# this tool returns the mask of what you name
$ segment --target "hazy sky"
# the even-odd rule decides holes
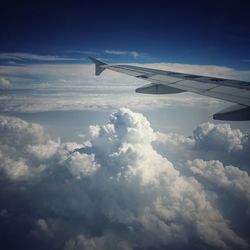
[[[1,4],[0,27],[1,33],[0,48],[0,249],[58,249],[71,250],[94,249],[98,250],[123,249],[250,249],[250,234],[248,229],[250,221],[250,178],[249,174],[250,122],[222,122],[211,119],[213,114],[231,105],[231,103],[189,93],[155,96],[135,93],[135,88],[144,85],[145,81],[106,70],[98,78],[94,74],[94,67],[88,59],[89,54],[110,63],[129,63],[147,67],[250,81],[250,22],[248,1],[91,1],[5,1]]]

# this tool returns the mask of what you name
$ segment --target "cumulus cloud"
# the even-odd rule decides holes
[[[196,159],[192,161],[188,161],[187,165],[192,173],[203,178],[207,181],[213,185],[215,185],[231,192],[235,195],[241,197],[241,196],[245,197],[250,202],[250,177],[246,171],[243,171],[238,168],[231,165],[227,166],[223,166],[221,162],[217,160],[205,161],[201,159]]]
[[[41,144],[27,145],[26,151],[34,156],[39,159],[47,159],[51,158],[57,151],[59,143],[51,140],[48,140],[45,144]]]
[[[12,117],[1,117],[0,130],[3,137],[1,148],[1,163],[8,158],[27,164],[27,170],[32,174],[13,174],[8,172],[12,163],[6,168],[1,166],[1,175],[0,204],[4,204],[1,210],[12,211],[8,227],[5,232],[19,233],[21,242],[29,240],[42,243],[40,248],[73,250],[82,249],[132,249],[139,248],[143,249],[172,247],[172,249],[185,248],[194,248],[193,241],[197,248],[236,249],[248,247],[247,237],[231,225],[231,217],[225,217],[224,212],[216,203],[211,192],[216,194],[216,190],[208,188],[196,175],[211,181],[216,174],[220,172],[217,185],[225,188],[229,192],[243,192],[249,188],[249,176],[238,168],[231,166],[224,167],[220,162],[190,161],[187,166],[189,175],[179,169],[165,156],[159,153],[153,145],[159,138],[160,133],[154,131],[144,115],[122,108],[111,114],[107,124],[90,126],[86,140],[83,144],[55,142],[44,131],[40,125],[26,122],[20,119]],[[195,139],[175,136],[166,136],[169,148],[180,143],[194,147]],[[23,165],[19,172],[25,172]],[[45,166],[34,174],[37,168]],[[5,225],[0,221],[0,228]],[[26,204],[25,200],[31,201]]]
[[[201,147],[205,149],[221,150],[225,150],[229,152],[234,151],[239,151],[243,149],[243,145],[244,141],[248,138],[238,129],[232,129],[229,124],[220,124],[216,125],[208,122],[209,123],[204,123],[198,126],[194,131],[194,138],[197,147]]]
[[[164,155],[167,155],[169,159],[175,163],[181,162],[184,163],[188,160],[192,159],[201,158],[208,160],[213,159],[217,159],[226,164],[231,164],[240,166],[249,171],[248,164],[250,159],[249,156],[250,143],[248,134],[243,132],[239,129],[234,129],[228,124],[215,124],[208,122],[198,125],[193,131],[192,136],[185,136],[175,133],[167,133],[167,134],[156,132],[157,138],[153,143],[153,144],[157,151]]]
[[[249,231],[246,228],[248,227],[250,215],[250,192],[249,194],[250,186],[250,180],[249,173],[235,166],[230,165],[226,165],[221,162],[217,160],[210,160],[206,161],[201,159],[197,159],[193,160],[189,160],[186,165],[190,172],[194,175],[197,180],[205,186],[207,191],[209,190],[213,196],[214,201],[219,208],[225,214],[230,217],[231,223],[234,227],[243,232]],[[247,234],[246,238],[249,238],[249,235]]]
[[[2,135],[4,135],[1,139],[2,143],[4,143],[12,145],[16,145],[20,147],[25,143],[25,144],[30,143],[35,143],[44,142],[46,141],[48,137],[47,136],[44,132],[43,127],[38,124],[33,123],[29,123],[21,119],[15,117],[1,116],[0,117],[0,130]]]
[[[163,244],[168,244],[172,239],[181,240],[187,237],[187,224],[191,223],[195,226],[198,235],[209,244],[219,247],[226,247],[228,241],[234,241],[243,246],[244,244],[233,232],[227,225],[219,211],[214,208],[207,198],[202,186],[192,178],[188,178],[181,175],[167,159],[159,155],[152,147],[151,143],[155,138],[155,134],[151,128],[149,122],[140,114],[134,113],[126,109],[122,109],[112,115],[108,124],[102,127],[97,126],[91,128],[91,132],[92,138],[91,142],[97,158],[103,162],[108,162],[108,166],[101,166],[99,174],[102,174],[102,180],[112,177],[110,183],[106,183],[104,188],[110,189],[109,185],[112,183],[112,187],[117,186],[116,191],[122,186],[128,193],[123,197],[128,207],[128,214],[124,213],[118,203],[113,205],[113,210],[103,211],[113,219],[132,226],[135,219],[140,223],[148,237],[153,234],[157,227],[163,238],[157,236],[157,240]],[[127,196],[136,195],[134,201],[140,203],[135,207],[129,206],[129,200]],[[135,190],[141,190],[144,194],[144,198],[139,191],[134,195]],[[112,202],[117,202],[115,193]],[[101,173],[104,167],[106,167],[105,172]],[[149,246],[153,242],[148,242]],[[143,207],[139,206],[143,203]],[[139,233],[138,237],[142,237]]]
[[[96,172],[100,165],[95,162],[94,156],[92,153],[91,155],[85,154],[81,154],[78,152],[73,152],[69,157],[66,164],[69,169],[69,170],[75,177],[79,179],[83,176],[87,176],[91,175]]]
[[[55,152],[58,145],[57,143],[50,140],[48,136],[44,133],[43,127],[37,124],[25,122],[25,121],[15,117],[0,116],[0,132],[1,136],[0,153],[0,170],[4,172],[8,176],[12,179],[26,179],[43,171],[46,166],[39,160],[49,158]]]

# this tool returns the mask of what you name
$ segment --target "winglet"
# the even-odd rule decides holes
[[[93,57],[89,57],[89,58],[95,65],[95,75],[97,75],[97,76],[101,74],[105,69],[106,68],[102,66],[106,65],[107,65],[107,64]]]

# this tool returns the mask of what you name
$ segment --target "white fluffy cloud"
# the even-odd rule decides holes
[[[249,140],[248,135],[244,133],[239,129],[235,129],[231,128],[230,124],[215,124],[208,122],[198,125],[193,131],[193,135],[188,137],[175,133],[170,133],[166,134],[157,132],[157,143],[160,143],[168,145],[177,146],[183,145],[190,149],[207,150],[215,151],[232,152],[232,153],[241,151],[245,149],[249,146]]]
[[[208,122],[198,125],[193,131],[193,135],[188,137],[175,133],[167,133],[167,134],[156,132],[157,138],[153,143],[153,144],[157,151],[164,155],[165,155],[175,163],[181,162],[184,163],[188,160],[193,160],[197,158],[202,158],[208,160],[213,159],[217,159],[226,164],[231,164],[243,167],[246,169],[248,168],[250,143],[248,134],[238,129],[234,129],[228,124],[215,124]]]
[[[83,176],[87,176],[91,175],[97,171],[97,170],[100,166],[95,161],[94,156],[93,154],[87,155],[89,154],[81,154],[78,152],[73,152],[69,157],[66,165],[69,169],[69,170],[72,174],[74,176],[79,179]]]
[[[31,154],[37,158],[42,160],[43,159],[48,159],[52,157],[57,151],[58,149],[59,143],[51,140],[49,140],[46,143],[42,144],[35,144],[27,145],[26,151]]]
[[[108,204],[104,197],[103,203],[108,205],[103,208],[104,212],[110,219],[125,223],[133,228],[135,222],[139,223],[144,229],[143,236],[139,232],[137,237],[142,239],[146,234],[148,238],[148,243],[145,239],[146,248],[156,240],[161,244],[168,244],[174,240],[182,241],[188,237],[188,225],[192,224],[197,234],[208,244],[222,248],[226,248],[228,242],[244,246],[245,242],[237,236],[229,227],[219,211],[210,203],[202,186],[196,180],[191,177],[182,176],[167,159],[158,154],[152,147],[151,143],[156,137],[154,132],[151,128],[149,122],[140,114],[132,112],[127,109],[122,109],[111,115],[108,125],[91,127],[91,138],[92,148],[95,153],[97,159],[102,163],[97,175],[99,181],[94,183],[102,183],[102,187],[109,195],[108,199],[112,205]],[[119,193],[126,190],[123,196]],[[120,204],[126,204],[124,209]],[[133,197],[133,202],[128,201]]]
[[[32,143],[39,143],[46,142],[48,138],[48,137],[44,132],[43,127],[37,124],[33,123],[29,123],[21,119],[15,118],[17,117],[0,116],[0,129],[2,137],[1,139],[2,143],[11,144],[9,145],[22,146],[24,142],[25,144]]]
[[[236,167],[230,165],[225,167],[220,161],[213,160],[209,161],[205,161],[201,159],[196,159],[192,161],[188,161],[187,165],[192,172],[194,174],[203,178],[211,184],[216,186],[221,187],[239,197],[243,197],[250,201],[250,177],[246,171],[243,171]]]
[[[239,151],[243,149],[243,144],[246,139],[247,141],[247,137],[238,129],[232,129],[229,124],[220,124],[216,125],[208,122],[209,123],[204,123],[198,126],[194,131],[194,138],[197,147],[201,147],[205,149],[219,150],[231,152],[232,151]]]
[[[19,179],[27,179],[33,176],[38,174],[46,168],[46,165],[39,159],[45,159],[49,158],[56,152],[56,148],[57,148],[59,144],[49,139],[49,137],[45,133],[42,126],[32,123],[25,122],[25,121],[15,117],[0,116],[0,132],[1,136],[0,153],[0,170],[3,171],[12,179],[18,180]]]
[[[211,192],[217,193],[215,189],[211,190],[199,180],[198,175],[211,182],[217,174],[216,184],[234,193],[246,191],[249,197],[249,176],[238,168],[231,166],[224,167],[220,162],[206,162],[202,160],[190,161],[187,167],[190,171],[189,175],[177,168],[168,158],[158,152],[153,145],[161,136],[152,129],[148,120],[141,114],[122,108],[116,112],[112,113],[107,124],[90,126],[89,130],[88,141],[82,144],[54,142],[45,133],[40,125],[29,123],[15,117],[0,117],[0,131],[3,136],[1,147],[1,177],[14,181],[18,188],[18,180],[34,180],[21,191],[12,187],[9,192],[16,192],[16,196],[29,198],[33,202],[26,205],[35,213],[26,216],[31,217],[29,236],[38,239],[40,234],[48,234],[50,238],[50,245],[63,245],[65,250],[74,249],[119,249],[175,247],[192,247],[193,241],[202,247],[213,247],[223,249],[231,248],[236,249],[248,247],[247,238],[240,235],[230,223],[230,218],[224,216],[223,210],[218,207],[211,196]],[[181,144],[195,149],[196,141],[195,137],[187,138],[175,135],[165,135],[165,146],[172,147]],[[235,136],[241,136],[239,132],[232,135],[222,129],[222,142],[228,136],[231,143],[230,150],[238,149],[239,143],[234,144]],[[27,213],[26,209],[22,210],[22,206],[17,206],[21,213]],[[9,162],[7,167],[5,162],[10,159],[16,162]],[[207,141],[207,137],[203,135],[202,140]],[[9,209],[8,204],[3,209]],[[15,204],[11,199],[9,202]]]

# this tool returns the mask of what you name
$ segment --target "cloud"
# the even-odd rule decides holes
[[[12,87],[12,85],[11,81],[5,78],[1,77],[0,78],[0,88],[8,88]]]
[[[9,214],[7,210],[6,209],[2,209],[0,212],[0,216],[4,218],[7,218]]]
[[[1,138],[2,143],[5,144],[5,143],[12,146],[14,145],[21,148],[23,144],[34,143],[41,143],[47,141],[47,136],[44,132],[43,127],[38,124],[33,123],[29,123],[21,119],[15,117],[1,116],[0,117],[0,127],[1,135],[5,135]]]
[[[192,173],[203,178],[208,182],[215,186],[220,187],[232,193],[238,197],[243,197],[250,201],[250,177],[246,171],[243,171],[238,168],[231,165],[227,166],[223,166],[221,162],[217,160],[205,161],[201,159],[196,159],[192,161],[188,161],[187,165]]]
[[[95,158],[93,154],[87,155],[89,154],[80,154],[79,152],[75,152],[71,154],[68,159],[66,165],[73,176],[74,176],[78,179],[79,179],[83,176],[88,176],[93,174],[97,171],[100,166],[100,165],[95,162]]]
[[[135,107],[139,109],[153,109],[161,107],[179,106],[190,107],[197,107],[198,102],[200,107],[205,109],[217,107],[220,102],[218,100],[188,93],[176,95],[144,95],[135,93],[136,88],[145,84],[145,81],[120,74],[116,72],[108,71],[104,71],[100,77],[94,76],[94,66],[82,64],[31,64],[33,65],[13,66],[0,66],[0,74],[11,81],[13,86],[13,91],[0,94],[5,97],[0,99],[1,111],[34,112],[60,110],[87,110],[116,109],[125,106],[129,108]],[[121,94],[125,98],[120,98]],[[151,65],[152,68],[157,65]]]
[[[0,171],[3,171],[10,179],[17,180],[28,179],[31,177],[39,175],[46,167],[46,163],[39,161],[42,159],[47,159],[56,152],[56,148],[59,147],[57,143],[49,139],[49,137],[45,134],[43,129],[40,125],[26,122],[18,118],[4,116],[0,116],[0,132],[1,136],[0,155]]]
[[[103,51],[107,54],[116,55],[127,55],[133,57],[135,59],[141,55],[139,52],[135,51],[130,51],[114,50],[105,50]]]
[[[196,145],[198,148],[202,148],[212,150],[221,150],[230,152],[233,151],[239,151],[243,149],[243,145],[246,140],[247,140],[247,136],[244,134],[238,129],[232,129],[229,124],[218,124],[216,125],[208,122],[200,125],[194,130],[193,134]]]
[[[234,164],[248,170],[249,156],[249,151],[250,145],[249,136],[247,133],[243,133],[240,129],[234,129],[228,124],[215,124],[208,122],[198,125],[193,131],[193,136],[185,136],[175,133],[165,133],[156,132],[157,140],[153,142],[154,147],[162,154],[167,156],[175,163],[182,161],[183,165],[188,160],[198,158],[209,160],[210,159],[217,159],[226,164]]]
[[[72,239],[66,242],[64,249],[65,250],[80,250],[84,249],[93,250],[100,250],[98,249],[107,250],[112,249],[115,243],[116,249],[125,250],[130,250],[131,248],[126,241],[116,241],[116,239],[114,239],[112,235],[107,235],[99,237],[88,237],[83,234],[79,234],[75,239]]]
[[[240,230],[246,234],[246,238],[250,238],[247,233],[247,224],[249,224],[250,212],[250,177],[248,172],[237,167],[232,165],[226,165],[218,160],[210,160],[206,161],[202,159],[194,159],[187,162],[186,166],[199,182],[204,184],[202,185],[211,192],[214,197],[214,201],[216,204],[224,214],[230,217],[231,223],[236,230]]]
[[[100,55],[100,53],[96,51],[88,50],[68,50],[64,52],[67,53],[73,54],[84,55],[93,55],[91,56],[96,55]]]
[[[248,70],[238,70],[228,67],[224,66],[212,65],[204,65],[190,64],[168,63],[162,62],[164,63],[143,64],[147,67],[151,67],[152,69],[152,66],[157,69],[166,70],[184,73],[194,74],[208,76],[218,77],[232,79],[236,79],[241,80],[250,81],[250,71]]]
[[[249,189],[249,176],[235,166],[223,166],[221,162],[198,160],[190,161],[186,166],[189,174],[179,168],[163,155],[158,152],[153,145],[159,138],[159,134],[152,129],[149,121],[142,114],[133,112],[125,107],[111,114],[107,123],[103,125],[94,125],[89,127],[89,132],[84,143],[80,144],[73,142],[64,143],[52,140],[38,124],[28,123],[18,118],[10,117],[0,117],[1,148],[0,197],[1,210],[10,211],[8,228],[0,218],[0,226],[9,245],[7,234],[11,233],[16,235],[16,244],[28,248],[29,244],[38,249],[72,249],[145,249],[156,248],[163,249],[169,247],[173,249],[188,248],[195,248],[233,249],[248,248],[248,234],[241,236],[242,230],[236,230],[234,223],[238,215],[224,215],[224,209],[216,203],[220,198],[218,188],[223,187],[230,193],[243,195],[245,190]],[[172,147],[180,143],[193,147],[195,140],[191,138],[167,136],[169,143],[165,146]],[[7,171],[16,167],[17,162],[24,164],[14,174]],[[213,190],[205,184],[209,182],[215,183],[213,179],[218,174]],[[10,159],[15,162],[9,162],[8,167],[3,167],[2,163]],[[201,181],[197,176],[207,181]],[[225,207],[229,204],[224,202]]]
[[[243,59],[240,61],[246,62],[250,62],[250,59]]]
[[[0,60],[10,60],[16,62],[35,61],[60,61],[75,60],[75,59],[67,57],[56,56],[48,55],[41,55],[29,53],[19,52],[13,52],[11,53],[0,53]]]
[[[48,159],[52,156],[57,152],[57,148],[59,144],[60,143],[50,140],[49,140],[45,143],[47,144],[42,144],[28,145],[26,149],[26,151],[34,156],[39,159]]]
[[[199,102],[199,107],[203,109],[213,109],[219,110],[220,101],[216,99],[203,97],[202,96],[186,93],[175,95],[165,95],[161,96],[153,95],[143,95],[134,93],[136,88],[145,84],[145,81],[120,74],[116,72],[106,71],[99,77],[94,76],[94,66],[86,64],[63,64],[45,64],[3,65],[0,66],[0,73],[3,79],[8,79],[11,83],[13,87],[11,91],[1,93],[2,98],[0,100],[1,111],[28,112],[53,111],[56,110],[87,110],[116,109],[125,106],[129,108],[146,109],[146,110],[172,106],[197,107]],[[248,71],[237,71],[233,69],[225,67],[161,63],[153,64],[140,64],[140,66],[200,74],[229,77],[235,78],[250,79],[250,75]],[[120,98],[121,93],[125,98]]]

